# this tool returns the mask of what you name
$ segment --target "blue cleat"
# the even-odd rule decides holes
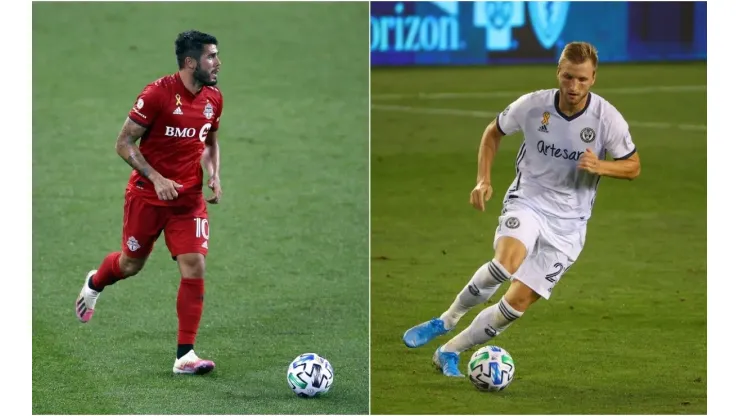
[[[406,346],[410,348],[414,348],[422,346],[426,344],[438,336],[443,335],[450,331],[450,330],[445,329],[443,321],[435,317],[434,319],[415,326],[405,332],[403,336],[403,340]]]
[[[433,361],[436,367],[441,370],[444,375],[450,377],[465,377],[458,369],[459,355],[458,353],[450,352],[441,352],[441,347],[435,351],[433,357]]]

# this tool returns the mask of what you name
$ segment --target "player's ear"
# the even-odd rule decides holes
[[[193,69],[194,67],[195,62],[193,58],[189,56],[188,55],[185,59],[185,66],[189,69]]]

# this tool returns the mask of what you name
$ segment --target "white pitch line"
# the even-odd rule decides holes
[[[372,110],[434,115],[444,115],[483,118],[493,120],[498,113],[494,112],[445,108],[435,108],[415,107],[392,105],[386,105],[372,104]],[[662,129],[676,128],[682,130],[707,131],[707,125],[683,124],[674,124],[662,122],[652,122],[628,121],[629,125],[635,127]]]
[[[484,98],[495,98],[514,97],[522,95],[526,93],[525,91],[511,91],[471,92],[450,92],[428,93],[404,94],[372,94],[371,99],[376,100],[424,99],[422,100],[447,99]],[[672,93],[695,92],[706,91],[707,85],[679,85],[677,86],[659,86],[637,87],[613,88],[604,88],[593,91],[599,95],[609,94],[615,94],[636,95],[652,93]]]

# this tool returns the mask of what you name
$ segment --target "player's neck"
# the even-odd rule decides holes
[[[588,94],[580,101],[573,105],[569,104],[565,96],[561,93],[558,100],[558,108],[559,112],[567,116],[572,116],[578,113],[583,110],[586,106],[588,101]]]
[[[200,90],[202,89],[203,85],[197,81],[195,79],[192,74],[184,71],[180,71],[180,77],[186,89],[192,93],[193,95],[197,95]]]

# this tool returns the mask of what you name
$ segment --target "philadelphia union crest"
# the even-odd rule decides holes
[[[537,38],[542,47],[546,49],[550,49],[558,41],[567,21],[569,2],[565,2],[545,1],[541,2],[529,2],[527,3],[531,24]]]
[[[515,217],[511,217],[506,220],[505,225],[507,227],[510,229],[515,229],[519,227],[520,223],[520,221]]]
[[[586,143],[590,143],[594,141],[595,137],[595,133],[593,129],[586,127],[580,132],[580,137],[582,141]]]

